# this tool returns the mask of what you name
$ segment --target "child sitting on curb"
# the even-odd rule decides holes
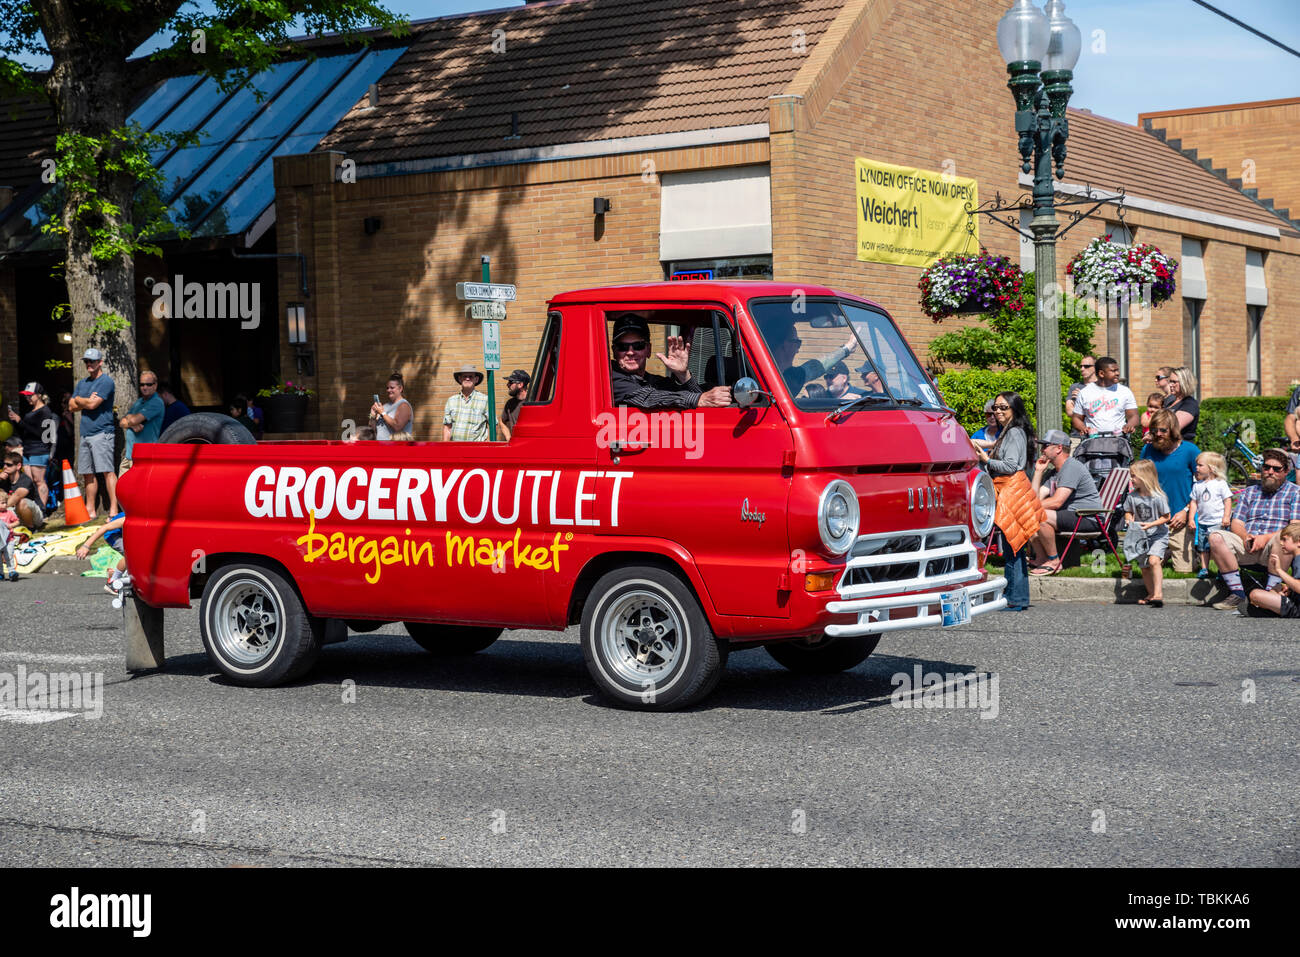
[[[123,555],[111,573],[109,581],[104,587],[105,591],[115,596],[120,594],[123,588],[130,584],[130,577],[126,572],[126,562],[122,545],[122,530],[125,520],[125,511],[116,514],[105,524],[97,528],[91,536],[77,548],[75,555],[79,559],[86,559],[95,543],[102,537],[107,544]]]
[[[1281,579],[1281,584],[1273,589],[1252,589],[1249,595],[1250,604],[1285,618],[1300,618],[1300,581],[1291,575],[1275,551],[1269,554],[1268,569],[1270,575]],[[1292,521],[1279,532],[1280,550],[1293,564],[1300,553],[1300,521]]]
[[[1168,549],[1170,512],[1168,501],[1159,483],[1154,463],[1144,459],[1133,463],[1131,473],[1134,489],[1125,499],[1122,505],[1128,525],[1123,546],[1126,560],[1139,560],[1147,597],[1139,600],[1138,604],[1158,608],[1163,607],[1162,585],[1163,581],[1162,563]]]

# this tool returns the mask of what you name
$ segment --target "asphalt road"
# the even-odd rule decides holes
[[[720,687],[703,705],[686,713],[644,714],[614,709],[595,697],[574,633],[509,632],[486,652],[454,662],[431,659],[395,627],[326,648],[315,671],[296,686],[258,690],[229,686],[209,665],[198,638],[196,612],[168,612],[168,672],[132,678],[121,668],[121,618],[95,580],[46,573],[0,587],[7,627],[0,642],[0,673],[80,670],[104,673],[103,715],[26,723],[0,719],[0,866],[255,865],[1187,865],[1300,866],[1295,795],[1300,792],[1300,631],[1294,622],[1240,619],[1198,608],[1041,604],[1022,614],[997,614],[964,628],[888,635],[872,658],[849,673],[827,678],[793,676],[759,650],[733,655]],[[892,675],[925,671],[997,677],[997,709],[891,707]]]

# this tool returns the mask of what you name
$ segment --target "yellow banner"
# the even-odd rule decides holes
[[[979,247],[978,218],[974,223],[974,236],[967,232],[967,202],[973,208],[978,205],[976,180],[857,158],[855,162],[858,218],[858,260],[927,267],[942,255],[965,252],[976,253]]]

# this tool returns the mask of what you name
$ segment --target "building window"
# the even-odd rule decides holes
[[[727,279],[744,279],[771,280],[773,276],[772,256],[758,256],[672,261],[664,264],[664,278],[671,280],[675,277],[682,279],[720,280]]]
[[[1199,389],[1202,377],[1200,362],[1200,318],[1205,303],[1203,299],[1190,298],[1184,295],[1183,302],[1183,337],[1184,351],[1183,364],[1190,369],[1197,380]]]
[[[1248,305],[1247,355],[1247,395],[1258,396],[1262,395],[1261,354],[1261,330],[1264,307],[1256,305]]]

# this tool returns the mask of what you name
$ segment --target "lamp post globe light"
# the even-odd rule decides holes
[[[1072,91],[1070,80],[1081,51],[1081,36],[1078,27],[1066,16],[1063,0],[1049,0],[1042,11],[1030,0],[1018,0],[1000,19],[997,29],[998,46],[1009,73],[1008,85],[1016,102],[1015,125],[1024,172],[1033,174],[1033,218],[1029,226],[1034,236],[1036,289],[1036,372],[1037,430],[1061,429],[1060,353],[1055,280],[1057,223],[1052,182],[1053,164],[1057,179],[1063,176],[1069,125],[1064,112]]]

